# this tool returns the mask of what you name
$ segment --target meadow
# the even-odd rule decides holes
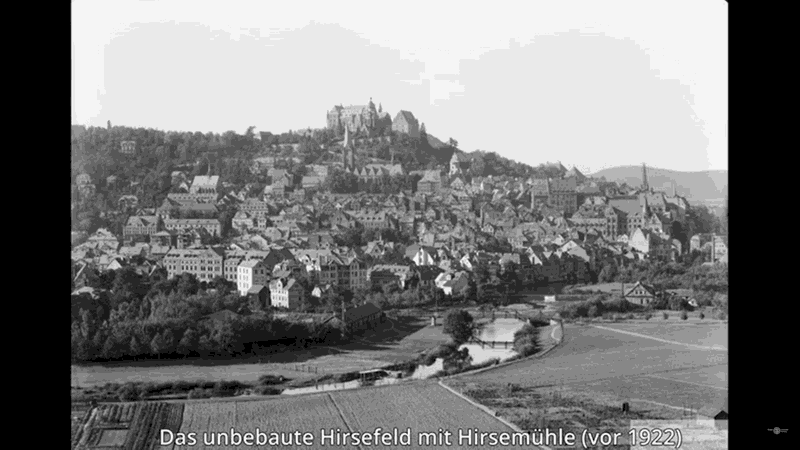
[[[468,374],[444,381],[448,385],[469,391],[495,405],[505,405],[511,408],[500,413],[515,416],[522,422],[514,422],[521,426],[538,417],[526,418],[525,407],[566,408],[564,422],[576,421],[581,414],[600,415],[604,409],[620,410],[623,401],[635,403],[639,411],[649,412],[648,418],[657,413],[667,418],[674,418],[675,413],[682,414],[689,408],[702,415],[712,416],[718,412],[727,397],[727,351],[696,348],[693,344],[703,332],[696,331],[694,337],[683,338],[686,344],[670,344],[648,338],[590,326],[567,324],[564,331],[564,341],[544,358],[522,361],[480,373]],[[628,327],[628,324],[615,324],[620,329],[636,329],[654,336],[666,336],[676,340],[682,337],[673,333],[672,325],[642,323],[640,328]],[[683,324],[683,330],[705,330],[713,336],[723,333],[714,324],[705,328]],[[560,392],[564,405],[547,399],[556,391]],[[558,418],[557,413],[544,416]]]
[[[710,347],[715,346],[726,349],[728,348],[728,327],[725,323],[696,320],[679,321],[671,320],[664,321],[657,317],[645,322],[640,321],[629,323],[628,322],[604,324],[602,326],[623,331],[631,332],[662,339],[683,343]]]

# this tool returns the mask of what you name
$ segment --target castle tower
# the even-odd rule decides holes
[[[644,191],[648,191],[649,189],[648,181],[647,176],[647,172],[645,163],[643,163],[642,168],[642,178],[643,182],[642,183],[642,188]]]

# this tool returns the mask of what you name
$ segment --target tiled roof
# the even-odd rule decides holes
[[[252,268],[262,263],[262,261],[258,259],[249,259],[251,260],[246,260],[240,263],[238,267],[251,268]]]
[[[381,313],[381,309],[373,303],[369,302],[349,310],[345,310],[344,315],[345,324],[346,323],[359,320],[367,317]]]
[[[440,173],[438,170],[426,170],[421,180],[419,181],[434,182],[441,182],[441,178]]]
[[[194,187],[201,186],[214,187],[216,188],[219,182],[219,176],[201,176],[199,175],[194,178],[192,185]]]
[[[154,225],[158,223],[158,216],[130,216],[125,226],[149,226]]]
[[[417,122],[416,118],[414,116],[410,111],[400,110],[394,120],[397,121],[401,116],[404,120],[410,124]]]
[[[247,293],[250,294],[257,294],[261,292],[261,290],[265,289],[266,287],[262,285],[256,284],[254,284],[248,291]]]
[[[611,198],[613,199],[609,199],[608,204],[614,208],[628,215],[631,215],[642,212],[642,207],[639,199],[629,199],[621,198],[615,199]]]

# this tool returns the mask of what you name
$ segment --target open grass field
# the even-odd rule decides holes
[[[474,383],[461,378],[447,383],[455,389],[494,410],[501,416],[524,430],[545,429],[559,429],[579,435],[586,428],[596,432],[613,430],[626,435],[630,420],[649,420],[664,419],[679,420],[689,418],[684,411],[652,403],[630,400],[630,411],[626,413],[621,412],[619,400],[615,394],[587,389],[574,385],[559,387],[540,388],[509,386],[505,383]],[[623,446],[607,448],[629,448]]]
[[[396,427],[401,432],[411,429],[411,448],[427,448],[417,441],[419,432],[437,432],[441,429],[451,431],[453,435],[451,449],[469,448],[465,445],[457,445],[457,434],[459,429],[476,428],[484,432],[513,432],[506,425],[435,383],[424,382],[403,385],[367,388],[349,391],[343,391],[297,397],[283,397],[261,401],[186,402],[180,433],[198,432],[197,449],[227,447],[203,445],[202,432],[228,432],[232,426],[241,433],[254,432],[258,428],[263,432],[308,432],[313,434],[315,445],[306,448],[329,448],[320,446],[321,430],[339,429],[345,432],[373,433],[377,427],[389,431]],[[359,447],[343,445],[336,448],[350,449]],[[369,448],[390,448],[371,444]],[[160,450],[172,450],[168,445]]]
[[[675,408],[682,408],[690,399],[693,406],[713,415],[717,412],[727,396],[727,351],[702,349],[686,345],[669,344],[648,338],[595,327],[566,324],[564,342],[544,358],[524,361],[473,375],[465,374],[459,381],[490,385],[494,383],[514,383],[523,388],[548,388],[567,384],[572,389],[585,389],[591,392],[613,395],[621,402],[623,398],[662,403]],[[664,332],[655,327],[650,330],[655,334]]]
[[[599,324],[604,327],[640,334],[666,340],[709,347],[718,346],[722,349],[728,349],[728,325],[718,322],[705,322],[698,320],[676,321],[666,320],[668,321],[650,319],[652,320],[645,322],[638,321],[629,323],[627,322]]]
[[[76,368],[73,383],[77,382],[80,387],[87,388],[103,385],[107,383],[148,382],[160,383],[171,381],[229,381],[254,382],[262,375],[266,373],[281,375],[293,379],[313,378],[315,374],[292,370],[290,365],[265,363],[265,364],[252,363],[250,364],[234,364],[219,366],[185,365],[187,364],[149,367],[134,366],[130,367],[115,366],[107,367],[97,365]]]

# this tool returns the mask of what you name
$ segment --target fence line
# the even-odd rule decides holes
[[[482,349],[487,346],[493,349],[497,346],[503,345],[506,350],[511,346],[513,347],[513,341],[483,341],[476,337],[473,337],[469,340],[480,345]]]
[[[294,371],[299,372],[319,374],[324,374],[326,373],[324,369],[321,369],[317,366],[312,366],[300,364],[280,364],[279,367],[280,369]]]

